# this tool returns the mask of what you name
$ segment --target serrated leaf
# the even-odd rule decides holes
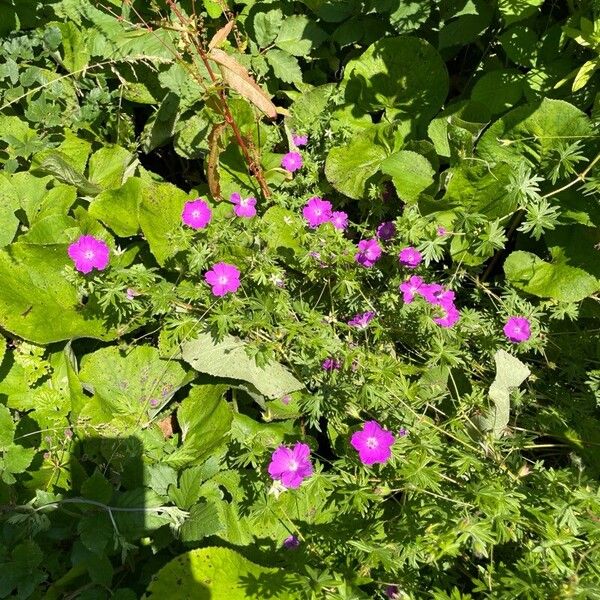
[[[293,15],[285,18],[275,41],[275,45],[279,48],[295,56],[307,56],[313,48],[326,38],[325,32],[312,21],[303,15]]]
[[[32,170],[38,171],[42,173],[52,175],[62,182],[76,187],[82,195],[94,196],[100,192],[101,188],[88,180],[72,166],[62,153],[55,151],[49,151],[43,153],[32,166]]]
[[[183,542],[197,542],[206,537],[218,533],[223,527],[220,520],[218,511],[214,503],[210,502],[203,502],[192,507],[189,516],[183,524],[180,530],[180,537]]]
[[[333,147],[327,156],[325,166],[325,174],[328,181],[340,192],[351,198],[358,199],[366,197],[367,193],[367,188],[371,178],[379,171],[381,164],[389,152],[381,145],[376,142],[377,132],[376,128],[370,128],[351,139],[346,145]]]
[[[253,20],[253,27],[256,40],[257,43],[260,48],[264,48],[274,41],[281,27],[283,18],[281,10],[276,9],[263,12],[258,12]]]
[[[270,49],[265,55],[266,60],[272,68],[276,77],[287,83],[302,82],[302,73],[297,58],[296,58],[287,52],[277,49]]]
[[[106,504],[110,503],[113,493],[113,486],[109,483],[101,472],[97,468],[92,475],[81,485],[81,492],[83,497],[89,499]]]

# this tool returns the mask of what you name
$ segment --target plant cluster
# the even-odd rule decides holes
[[[0,598],[105,600],[217,598],[454,600],[600,598],[600,181],[599,8],[590,0],[559,3],[540,0],[302,0],[104,0],[24,1],[2,7],[0,57]]]

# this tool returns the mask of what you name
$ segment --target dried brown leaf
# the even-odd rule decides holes
[[[260,87],[249,74],[246,69],[231,56],[217,48],[213,48],[209,54],[209,58],[215,61],[219,66],[224,81],[233,89],[253,104],[269,118],[274,120],[277,116],[277,108],[272,102],[266,93]]]
[[[209,136],[209,151],[207,163],[207,179],[212,198],[217,200],[221,200],[221,195],[219,175],[219,158],[222,148],[220,143],[221,137],[228,125],[224,122],[214,125]]]
[[[210,41],[208,45],[209,49],[218,48],[227,38],[229,34],[233,28],[235,23],[232,19],[226,25],[217,31]]]

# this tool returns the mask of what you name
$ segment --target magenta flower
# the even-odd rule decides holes
[[[255,197],[242,198],[239,193],[236,192],[231,194],[230,200],[234,205],[234,213],[239,217],[246,218],[250,218],[255,216],[257,212],[255,206],[257,201]]]
[[[330,221],[335,228],[339,230],[345,230],[348,224],[348,214],[342,211],[334,211],[331,216]]]
[[[447,230],[443,226],[439,226],[437,229],[437,235],[441,237],[445,236],[447,234]]]
[[[438,300],[440,296],[444,293],[444,289],[442,285],[436,283],[424,284],[419,287],[419,293],[428,303],[433,304],[438,304]]]
[[[199,198],[195,200],[186,202],[182,214],[182,222],[193,229],[201,229],[207,226],[211,220],[212,216],[212,212],[210,206],[203,199]]]
[[[341,362],[338,360],[334,358],[328,357],[330,358],[325,359],[322,364],[322,369],[328,371],[339,370],[341,367]]]
[[[524,317],[510,317],[505,325],[503,329],[505,335],[511,342],[518,343],[529,340],[531,336],[530,323],[528,319]]]
[[[397,585],[387,585],[385,589],[385,592],[388,599],[393,600],[400,600],[400,597],[401,598],[399,589]]]
[[[423,279],[417,276],[412,276],[398,287],[403,294],[403,301],[408,304],[412,302],[416,294],[421,292],[421,288],[424,284]]]
[[[359,252],[355,255],[355,261],[365,267],[372,267],[380,258],[382,254],[382,249],[377,240],[375,239],[368,240],[361,240],[358,244],[358,248]]]
[[[308,142],[308,136],[306,135],[298,135],[294,134],[293,136],[292,134],[292,140],[293,144],[297,147],[305,146]]]
[[[460,318],[460,312],[452,305],[442,307],[444,314],[442,317],[433,318],[433,321],[437,324],[445,328],[449,328],[453,326]]]
[[[375,463],[385,463],[391,456],[391,447],[395,441],[395,437],[391,432],[384,429],[375,421],[368,421],[363,424],[363,429],[354,433],[351,438],[351,445],[359,452],[359,458],[364,465],[371,465]]]
[[[402,249],[398,257],[400,263],[408,268],[414,269],[420,264],[422,260],[422,256],[419,251],[412,247],[407,247]]]
[[[376,234],[378,238],[384,241],[389,240],[395,236],[396,232],[396,228],[394,222],[383,222],[377,227]]]
[[[281,481],[282,485],[288,488],[298,488],[304,479],[312,475],[313,469],[310,459],[310,449],[308,445],[303,443],[297,442],[292,449],[285,446],[280,446],[273,452],[270,463],[268,467],[268,471],[272,479]]]
[[[73,260],[75,268],[80,272],[86,274],[90,272],[94,269],[103,270],[108,264],[110,251],[108,245],[102,240],[89,235],[81,235],[77,241],[69,245],[68,250],[69,257]]]
[[[319,197],[311,197],[304,207],[302,212],[303,216],[311,228],[315,228],[322,224],[331,220],[332,216],[332,206],[330,202]]]
[[[284,540],[283,545],[286,549],[296,549],[300,544],[300,542],[296,535],[290,535]]]
[[[353,326],[359,328],[366,328],[371,320],[374,318],[376,313],[373,311],[367,311],[367,312],[356,314],[353,318],[348,321],[348,325]]]
[[[212,269],[207,272],[204,277],[206,282],[212,286],[212,293],[216,296],[223,296],[230,292],[236,292],[240,286],[240,280],[239,282],[240,272],[236,266],[223,262],[214,264]]]
[[[302,156],[297,152],[293,151],[284,155],[281,161],[281,166],[288,171],[292,173],[299,169],[303,166]]]

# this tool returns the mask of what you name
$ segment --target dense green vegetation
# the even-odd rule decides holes
[[[182,0],[0,1],[0,598],[105,600],[252,599],[599,599],[600,595],[600,8],[595,0]]]

